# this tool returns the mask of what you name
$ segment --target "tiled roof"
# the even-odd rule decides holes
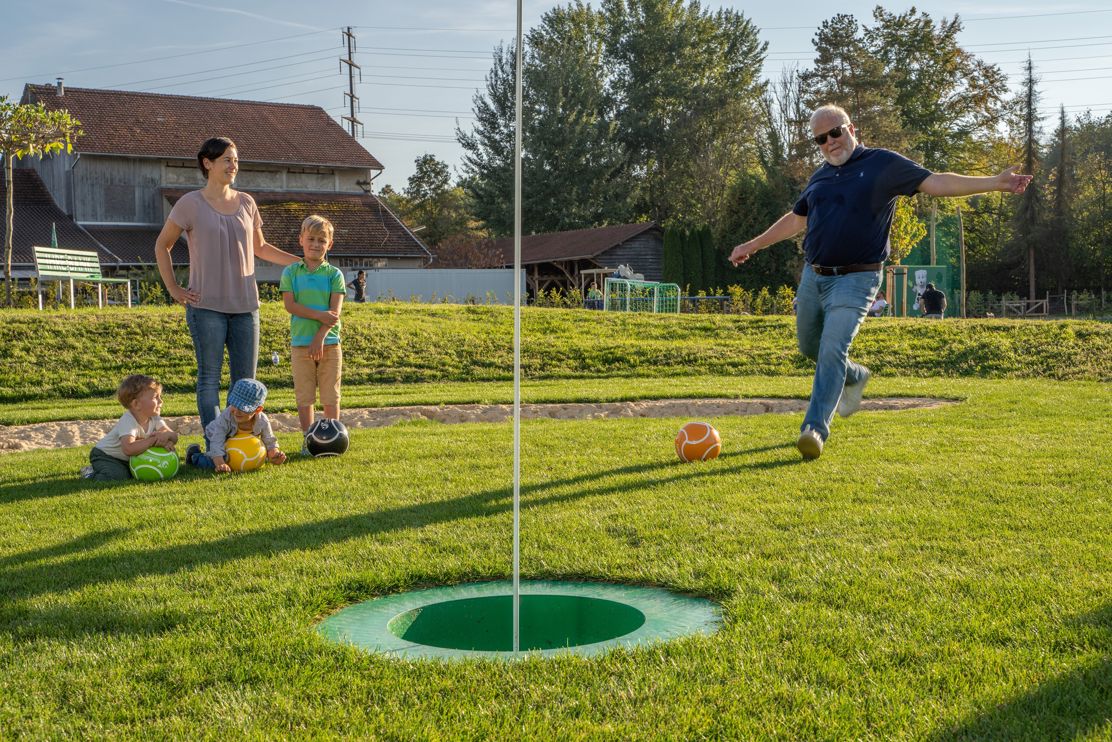
[[[119,258],[120,264],[135,265],[152,265],[156,264],[155,251],[155,242],[161,230],[159,227],[103,227],[89,226],[85,229],[111,253]],[[176,243],[171,253],[172,263],[176,265],[188,264],[188,248],[183,235]]]
[[[23,102],[42,102],[48,110],[66,110],[80,121],[84,133],[75,144],[77,152],[194,160],[203,141],[212,136],[227,136],[236,142],[241,162],[275,163],[370,168],[380,170],[384,167],[319,106],[66,87],[63,96],[58,96],[53,85],[29,85],[24,86]]]
[[[263,223],[263,229],[267,242],[296,255],[302,254],[298,241],[301,222],[307,216],[314,213],[328,218],[335,225],[334,244],[330,254],[337,256],[369,257],[419,257],[427,260],[432,256],[422,242],[405,228],[395,215],[371,194],[271,192],[250,191],[258,206]],[[172,204],[191,189],[163,188],[162,193]]]
[[[637,223],[523,236],[521,242],[522,264],[529,264],[594,257],[651,229],[659,229],[654,222]],[[504,264],[511,265],[514,260],[514,241],[512,237],[495,240],[495,247],[502,252]]]
[[[58,207],[36,171],[25,168],[13,168],[14,202],[13,245],[13,264],[31,265],[35,262],[31,249],[32,245],[51,246],[52,225],[56,226],[59,247],[70,249],[95,250],[100,253],[102,264],[115,264],[116,258],[99,250],[97,242]],[[0,177],[0,204],[6,203],[6,186],[4,177]],[[7,220],[0,218],[0,244],[4,244]],[[0,215],[5,210],[0,205]]]

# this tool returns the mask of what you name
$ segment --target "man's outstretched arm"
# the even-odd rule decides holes
[[[751,240],[734,247],[728,259],[735,266],[739,265],[744,262],[754,253],[765,247],[790,238],[800,233],[806,226],[806,217],[799,215],[789,211],[764,232]]]
[[[1019,194],[1025,191],[1033,176],[1014,173],[1016,168],[1012,167],[995,176],[968,176],[951,173],[934,173],[924,179],[917,191],[933,196],[947,197],[966,196],[995,191]]]

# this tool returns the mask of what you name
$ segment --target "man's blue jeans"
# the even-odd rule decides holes
[[[831,422],[844,386],[858,383],[863,380],[866,368],[848,359],[849,348],[875,297],[881,281],[881,271],[852,273],[840,276],[818,276],[809,266],[805,266],[797,294],[798,301],[796,318],[799,352],[817,363],[810,401],[801,429],[810,425],[825,441],[829,435]]]
[[[229,389],[239,378],[254,378],[257,366],[259,333],[259,311],[232,314],[186,306],[186,319],[193,342],[198,367],[196,394],[197,406],[202,426],[206,427],[220,413],[220,384],[225,348],[228,352],[230,375]],[[206,450],[208,450],[208,441],[206,436]]]

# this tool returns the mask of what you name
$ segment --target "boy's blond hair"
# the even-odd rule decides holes
[[[330,242],[332,242],[334,233],[334,227],[330,220],[320,215],[313,214],[304,219],[301,226],[301,233],[317,234],[321,234]]]
[[[162,386],[155,378],[149,376],[138,374],[133,374],[125,378],[120,384],[117,390],[117,398],[123,407],[129,408],[131,403],[146,389],[154,389],[161,392]]]

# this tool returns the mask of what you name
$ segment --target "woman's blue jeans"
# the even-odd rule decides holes
[[[232,314],[186,306],[186,320],[193,342],[198,367],[196,393],[197,407],[202,426],[206,427],[220,412],[220,384],[225,348],[227,348],[230,371],[229,389],[239,378],[254,378],[257,366],[259,334],[259,311]],[[208,441],[206,436],[206,450],[208,450]]]
[[[881,271],[851,273],[839,276],[819,276],[808,266],[804,267],[797,295],[796,326],[800,352],[817,363],[810,401],[801,429],[810,426],[825,440],[829,437],[831,423],[844,386],[859,383],[864,380],[867,368],[848,359],[848,351],[874,299],[881,282]]]

